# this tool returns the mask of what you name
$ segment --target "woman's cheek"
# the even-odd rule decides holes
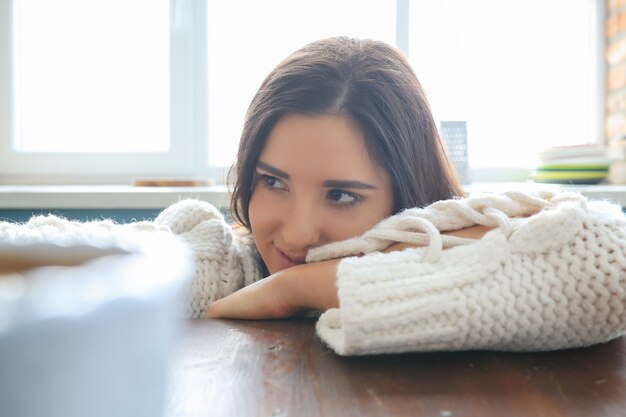
[[[349,208],[326,207],[322,209],[324,214],[321,221],[325,226],[325,235],[329,241],[339,241],[360,235],[360,234],[368,229],[363,230],[363,213],[362,213],[354,207]]]
[[[378,209],[378,207],[372,207],[366,203],[346,209],[332,210],[329,216],[329,223],[332,223],[333,236],[333,240],[343,240],[361,235],[371,229],[382,220],[388,217],[387,211]]]
[[[268,233],[272,226],[272,225],[280,215],[281,209],[280,199],[275,198],[272,192],[261,188],[254,191],[250,201],[249,210],[249,217],[253,235],[256,241],[257,239],[263,236],[256,236],[259,235]]]

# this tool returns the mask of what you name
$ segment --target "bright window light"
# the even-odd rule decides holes
[[[396,13],[395,1],[364,2],[359,0],[320,0],[313,2],[304,2],[288,0],[241,0],[237,1],[208,1],[208,58],[209,78],[208,82],[209,96],[208,112],[209,138],[209,161],[211,165],[226,166],[233,162],[243,125],[246,110],[263,79],[280,61],[299,48],[312,41],[331,36],[348,36],[377,39],[395,45]]]
[[[408,49],[409,60],[425,90],[437,121],[466,121],[470,178],[490,181],[523,176],[535,165],[537,151],[552,146],[603,142],[602,0],[529,0],[522,2],[500,0],[400,0],[396,1],[322,0],[311,2],[287,0],[0,0],[0,62],[0,126],[0,181],[124,183],[139,176],[222,179],[235,157],[247,108],[264,77],[286,56],[309,42],[334,35],[376,39]]]
[[[169,0],[20,0],[14,1],[13,62],[14,90],[14,149],[24,152],[166,152],[170,145],[169,56]]]
[[[494,0],[420,0],[411,2],[409,26],[410,30],[410,60],[427,94],[437,120],[467,120],[469,162],[472,167],[531,167],[537,152],[544,147],[598,142],[598,136],[594,70],[597,58],[594,54],[592,0],[528,0],[521,2]]]

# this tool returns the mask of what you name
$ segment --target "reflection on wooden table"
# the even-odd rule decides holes
[[[167,417],[198,416],[468,416],[592,416],[626,416],[626,345],[622,337],[609,343],[586,348],[542,353],[460,352],[422,353],[348,357],[337,356],[316,338],[313,318],[272,321],[195,320],[186,324],[173,368]]]

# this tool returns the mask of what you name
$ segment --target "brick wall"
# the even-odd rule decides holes
[[[606,62],[606,97],[605,108],[606,112],[605,135],[608,142],[609,156],[614,160],[609,169],[608,182],[614,184],[626,184],[626,0],[606,0],[606,52],[605,56]]]
[[[607,47],[606,52],[607,73],[606,98],[606,138],[611,142],[621,139],[626,139],[626,0],[607,0],[606,43]]]

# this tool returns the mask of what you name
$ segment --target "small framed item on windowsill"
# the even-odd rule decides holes
[[[440,131],[444,145],[446,148],[447,154],[456,170],[462,184],[469,184],[468,164],[467,125],[466,121],[442,121],[440,124]]]

